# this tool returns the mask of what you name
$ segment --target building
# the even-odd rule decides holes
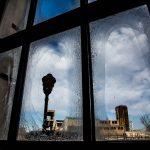
[[[118,139],[118,138],[122,139],[126,138],[126,132],[129,131],[130,128],[132,128],[131,126],[129,129],[129,125],[128,112],[127,106],[123,105],[118,105],[120,106],[115,107],[116,113],[116,120],[98,120],[97,118],[96,123],[96,135],[99,140],[108,139]]]
[[[111,139],[113,138],[115,139],[123,137],[125,130],[124,126],[120,125],[118,120],[96,120],[96,135],[97,139],[102,140],[108,139],[111,138]]]
[[[54,121],[55,110],[48,110],[47,113],[47,119],[46,130],[54,130],[54,124],[55,126]]]
[[[60,33],[75,28],[81,29],[77,38],[80,39],[81,37],[81,42],[76,42],[81,48],[80,52],[84,52],[84,55],[81,55],[81,61],[77,61],[81,66],[82,79],[78,81],[82,85],[81,92],[81,100],[82,106],[78,108],[83,110],[83,139],[86,143],[92,141],[95,133],[94,128],[96,126],[91,126],[91,123],[95,121],[94,114],[94,101],[92,96],[93,94],[93,90],[91,87],[93,83],[91,79],[93,74],[92,69],[91,58],[95,61],[95,50],[91,55],[90,51],[95,47],[95,42],[91,45],[91,37],[93,37],[91,33],[93,30],[98,33],[95,27],[92,27],[92,24],[96,24],[100,22],[102,24],[104,20],[108,20],[121,13],[125,11],[125,14],[128,14],[128,18],[123,22],[123,17],[121,16],[115,20],[113,25],[110,21],[109,25],[111,30],[125,27],[129,28],[129,27],[133,28],[133,31],[143,31],[142,36],[143,34],[149,39],[149,21],[149,17],[150,5],[149,0],[135,0],[137,1],[129,0],[125,1],[113,0],[112,1],[108,0],[102,1],[98,0],[90,4],[87,4],[87,1],[81,0],[81,8],[80,6],[74,10],[70,10],[69,12],[63,13],[54,18],[50,18],[46,21],[44,21],[37,25],[34,24],[35,13],[38,8],[37,1],[36,0],[32,0],[28,18],[27,25],[25,23],[25,30],[14,34],[10,36],[3,39],[1,35],[0,46],[1,53],[19,47],[22,49],[22,54],[20,60],[20,65],[17,78],[17,82],[16,87],[14,92],[13,92],[15,96],[12,100],[13,104],[13,109],[8,111],[11,113],[10,124],[8,128],[9,132],[8,141],[15,141],[17,148],[20,149],[25,146],[24,142],[16,142],[16,136],[18,129],[19,121],[21,116],[21,112],[23,97],[25,83],[26,79],[28,60],[28,53],[31,46],[34,42]],[[2,22],[3,27],[7,27],[11,28],[12,32],[17,32],[14,29],[21,29],[15,18],[11,10],[10,13],[9,17],[3,19]],[[25,142],[31,144],[26,144],[26,148],[34,146],[32,147],[37,148],[40,144],[43,149],[50,148],[53,144],[50,142],[41,142],[39,138],[39,142],[35,141],[29,142]],[[6,141],[1,141],[2,145],[6,145],[5,150],[10,144]],[[138,12],[131,9],[142,6],[142,9],[138,8]],[[109,32],[104,32],[104,36],[101,32],[100,36],[104,37]],[[131,17],[137,16],[136,23]],[[16,4],[13,11],[19,10]],[[8,21],[11,23],[7,24],[3,23],[3,21]],[[105,70],[101,69],[105,78]],[[13,0],[7,0],[9,5]],[[21,11],[18,11],[18,15],[22,15]],[[97,26],[103,31],[99,24]],[[98,85],[103,85],[103,84],[97,82]],[[148,43],[143,42],[144,46]],[[7,1],[0,0],[3,3]],[[136,34],[138,37],[142,34]],[[103,60],[104,56],[99,60]],[[101,63],[105,68],[105,64]],[[3,108],[0,113],[3,113]],[[102,27],[108,25],[104,24]],[[3,33],[4,31],[2,28],[1,30]],[[60,145],[63,147],[63,144],[59,144]],[[79,54],[77,58],[80,58]],[[58,143],[56,142],[56,148]],[[143,4],[145,8],[143,9]],[[3,35],[8,35],[7,33]],[[60,98],[60,103],[62,100]],[[64,143],[68,145],[65,141]],[[16,27],[14,28],[14,24]],[[55,8],[58,9],[58,7]],[[149,47],[149,41],[148,44]]]
[[[63,131],[63,126],[64,120],[56,120],[55,123],[55,131]]]
[[[119,122],[120,125],[125,127],[125,130],[128,131],[129,131],[129,122],[128,111],[127,106],[123,105],[118,105],[120,106],[115,107],[116,113],[116,118]]]
[[[76,132],[80,130],[82,125],[82,120],[78,118],[72,117],[66,117],[64,121],[64,131],[71,132]]]
[[[126,131],[125,134],[126,138],[129,139],[145,139],[149,140],[150,138],[150,132],[147,132],[138,130],[134,130],[132,131]]]
[[[117,130],[115,131],[119,130],[118,131],[124,130],[124,126],[122,126],[120,125],[118,120],[97,120],[96,122],[97,124],[95,125],[99,126],[100,129],[109,130],[115,130],[113,131]]]

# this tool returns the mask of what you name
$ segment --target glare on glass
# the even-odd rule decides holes
[[[93,22],[90,25],[92,52],[93,74],[93,80],[95,107],[95,113],[96,121],[95,119],[96,131],[96,140],[119,140],[128,139],[132,140],[137,139],[150,139],[150,71],[150,44],[150,19],[148,9],[146,5],[140,7],[117,14],[104,19]]]
[[[21,116],[18,134],[18,140],[31,140],[54,141],[64,141],[73,140],[78,141],[82,140],[82,101],[81,68],[81,56],[80,52],[81,48],[80,36],[80,32],[79,28],[75,28],[56,35],[51,36],[47,38],[42,39],[31,44],[26,75]]]

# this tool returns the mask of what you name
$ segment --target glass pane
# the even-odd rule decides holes
[[[149,62],[150,54],[150,25],[149,27],[150,22],[149,13],[146,5],[140,7],[100,20],[91,23],[90,26],[91,33],[92,53],[93,70],[94,90],[95,107],[96,123],[96,140],[120,140],[127,139],[131,140],[144,139],[150,139],[150,101],[149,97],[150,87],[150,60]]]
[[[82,98],[81,71],[80,36],[80,32],[79,27],[50,37],[49,37],[33,43],[31,45],[29,56],[26,78],[23,99],[23,103],[20,124],[18,135],[18,140],[31,140],[54,141],[71,140],[75,141],[82,140]],[[50,96],[49,97],[49,101],[47,101],[46,95]],[[53,81],[55,77],[56,82]],[[49,89],[47,85],[50,85]],[[45,103],[48,102],[48,105]]]
[[[7,137],[9,126],[11,112],[13,99],[15,87],[17,76],[18,69],[20,57],[21,48],[17,48],[17,49],[12,50],[2,53],[0,53],[0,140],[6,140],[7,138]]]
[[[4,13],[2,19],[2,21],[0,25],[0,38],[3,38],[7,36],[15,33],[19,31],[24,29],[27,21],[28,12],[29,10],[30,0],[8,0],[6,4],[6,9],[5,7]]]
[[[88,3],[94,2],[98,0],[88,0]]]
[[[80,3],[80,0],[38,0],[37,8],[35,17],[35,21],[34,24],[37,24],[44,21],[59,15],[69,11],[78,7],[79,7]]]

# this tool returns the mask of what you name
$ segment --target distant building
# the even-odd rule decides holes
[[[120,139],[118,138],[122,139],[126,138],[126,132],[129,131],[130,128],[134,127],[132,126],[131,125],[129,129],[129,125],[128,112],[127,106],[123,105],[118,105],[120,106],[115,107],[116,113],[116,120],[98,120],[97,118],[96,123],[96,133],[97,139],[101,140],[102,139],[109,139],[107,138],[114,139],[112,138],[116,139]]]
[[[96,131],[97,139],[103,139],[112,138],[116,138],[123,137],[124,133],[125,133],[125,129],[124,126],[120,125],[118,120],[96,120]]]
[[[48,110],[47,113],[47,119],[46,130],[54,130],[54,120],[55,110]]]
[[[124,126],[122,126],[120,125],[118,120],[97,120],[96,123],[98,124],[95,124],[101,128],[99,129],[110,130],[117,130],[115,131],[120,130],[124,130]]]
[[[82,120],[78,118],[72,117],[66,117],[64,121],[64,131],[73,132],[79,131],[81,128],[82,124]]]
[[[55,131],[63,131],[63,126],[64,120],[56,120],[55,123]]]
[[[27,134],[27,132],[25,128],[24,127],[19,127],[17,140],[18,139],[19,140],[25,140],[25,138]]]
[[[134,131],[127,131],[125,132],[126,138],[131,139],[145,139],[149,140],[150,138],[150,132],[146,132],[142,131],[138,130],[140,131],[136,130]]]
[[[118,105],[120,106],[115,107],[116,113],[116,118],[119,122],[120,125],[125,127],[125,130],[128,131],[129,131],[129,122],[128,111],[127,106],[123,105]]]

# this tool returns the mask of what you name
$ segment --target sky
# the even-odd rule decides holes
[[[115,107],[119,105],[127,105],[128,109],[129,118],[133,123],[134,129],[142,129],[143,127],[140,122],[140,116],[144,114],[148,114],[150,109],[150,63],[149,58],[150,54],[149,39],[150,30],[148,26],[147,27],[149,16],[148,12],[147,7],[143,6],[140,8],[138,8],[118,14],[114,16],[91,23],[90,28],[91,26],[92,52],[93,60],[94,88],[95,106],[96,118],[106,119],[116,119],[115,112]]]
[[[150,29],[147,24],[150,23],[148,20],[149,17],[147,8],[144,5],[143,7],[134,9],[131,11],[127,11],[105,19],[99,20],[90,24],[91,37],[92,55],[94,89],[95,111],[96,118],[101,119],[115,119],[115,107],[118,105],[127,105],[128,108],[129,118],[133,123],[135,129],[143,129],[139,119],[140,115],[149,113],[150,107],[149,103],[150,103],[150,80],[149,55],[150,57],[149,49]],[[81,52],[80,28],[76,28],[35,42],[31,45],[27,70],[23,101],[21,123],[22,123],[28,126],[36,125],[41,128],[44,108],[44,96],[42,86],[42,77],[49,73],[51,73],[57,79],[52,92],[49,96],[49,109],[55,109],[55,119],[63,119],[68,116],[78,117],[82,117],[82,98],[81,57],[80,50]],[[37,19],[39,16],[39,22],[44,20],[50,16],[48,12],[50,6],[45,2],[50,2],[45,0],[37,12]],[[60,8],[59,12],[64,11],[64,8]],[[53,5],[53,10],[57,7]],[[54,16],[58,13],[56,12]]]
[[[38,0],[37,8],[36,13],[35,20],[34,24],[36,24],[49,19],[54,17],[71,10],[76,8],[79,7],[79,0]]]

